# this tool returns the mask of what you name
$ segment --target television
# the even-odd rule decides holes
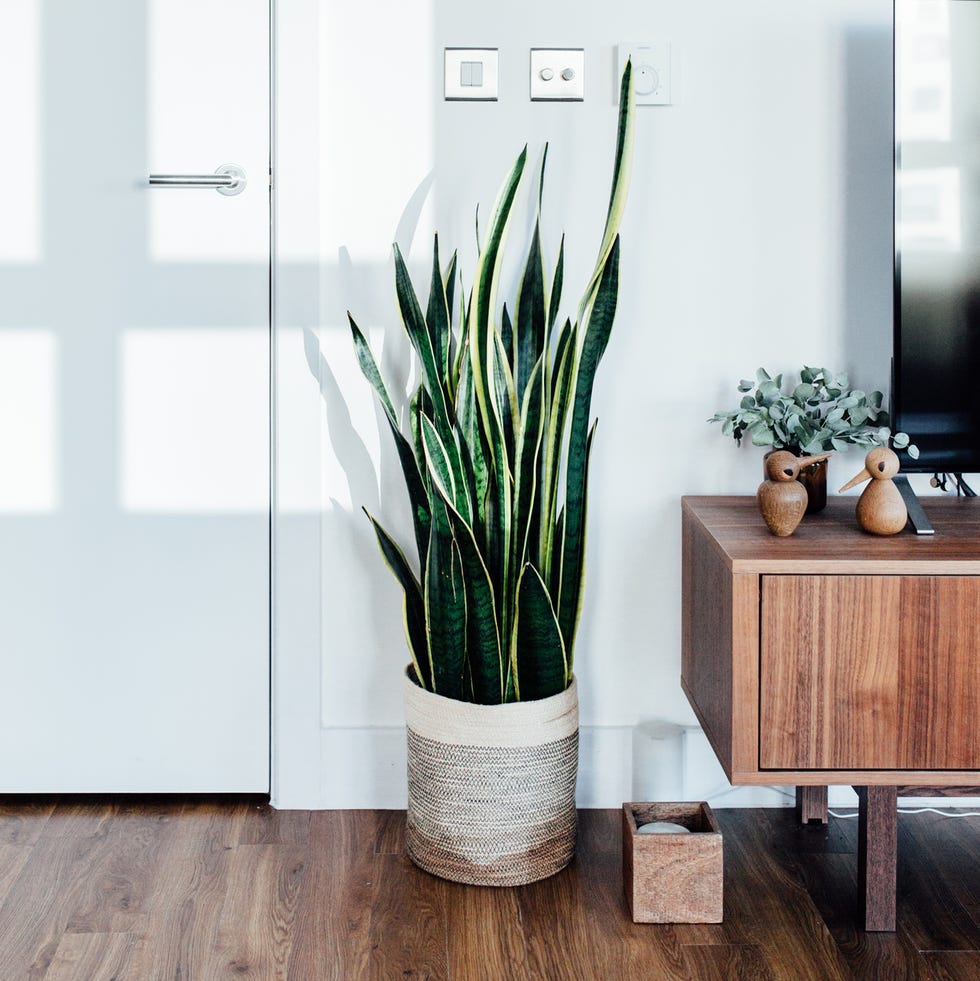
[[[894,221],[894,351],[892,397],[892,430],[907,432],[921,453],[917,461],[903,455],[903,471],[957,475],[980,472],[980,0],[895,0],[894,65],[895,148]]]

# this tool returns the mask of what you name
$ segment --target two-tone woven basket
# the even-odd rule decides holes
[[[425,691],[405,675],[404,689],[408,732],[408,807],[406,841],[409,856],[421,869],[453,881],[480,885],[515,886],[543,879],[563,869],[573,857],[576,834],[575,790],[578,762],[578,700],[575,680],[564,692],[546,699],[489,706],[456,701]]]

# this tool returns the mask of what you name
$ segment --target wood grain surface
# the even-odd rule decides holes
[[[858,860],[857,874],[858,882],[858,910],[867,931],[891,931],[895,930],[896,904],[897,832],[897,796],[895,787],[856,787],[859,799]]]
[[[682,511],[711,529],[715,544],[732,572],[877,574],[980,575],[980,499],[945,497],[924,497],[921,504],[937,530],[934,536],[917,536],[909,530],[888,538],[865,534],[856,523],[854,498],[831,496],[824,511],[806,517],[793,535],[782,540],[769,534],[752,497],[683,497]]]
[[[980,500],[930,497],[923,503],[937,529],[933,538],[906,533],[886,539],[859,530],[847,499],[831,499],[825,512],[807,517],[791,540],[775,539],[766,529],[751,498],[684,498],[682,502],[682,688],[732,784],[975,786],[980,782],[980,585]]]
[[[692,515],[684,514],[682,532],[682,662],[681,683],[725,771],[730,776],[735,770],[758,767],[758,692],[759,576],[732,574],[712,537]]]
[[[761,678],[760,691],[760,767],[770,769],[844,769],[895,768],[900,767],[897,688],[899,652],[901,580],[896,577],[866,576],[767,576],[762,576]]]
[[[632,803],[623,804],[622,822],[624,888],[633,921],[639,923],[721,923],[723,916],[723,855],[721,831],[709,806],[703,803]],[[680,825],[690,833],[668,834],[638,834],[639,827],[650,822],[668,822]]]
[[[441,882],[403,859],[403,812],[282,812],[254,802],[159,799],[127,802],[89,800],[30,803],[0,799],[0,846],[13,861],[0,902],[0,978],[12,981],[197,981],[236,977],[295,981],[447,978],[457,981],[604,981],[621,978],[716,979],[975,978],[980,953],[980,818],[950,820],[932,814],[899,815],[897,932],[877,935],[862,930],[855,901],[859,823],[831,818],[829,825],[798,826],[793,809],[714,811],[724,840],[724,923],[703,925],[633,924],[623,895],[621,811],[581,811],[579,851],[571,866],[547,881],[515,889],[485,889]]]
[[[733,624],[730,612],[732,605],[732,576],[716,546],[704,527],[686,511],[682,517],[682,621],[681,681],[685,691],[701,722],[723,767],[728,772],[732,770]]]
[[[760,720],[762,735],[760,766],[770,769],[882,769],[967,770],[980,767],[980,577],[885,576],[766,576],[762,577],[761,685]]]
[[[828,820],[828,792],[826,786],[796,786],[795,800],[797,820],[802,824],[806,824],[812,821],[816,821],[822,824],[826,824]]]

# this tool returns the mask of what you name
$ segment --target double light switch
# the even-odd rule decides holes
[[[453,101],[496,101],[498,97],[498,49],[484,48],[480,49],[446,48],[445,53],[445,99]]]

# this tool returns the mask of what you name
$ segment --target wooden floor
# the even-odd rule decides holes
[[[219,978],[292,979],[462,979],[568,981],[677,978],[758,979],[913,978],[980,979],[980,818],[946,819],[930,814],[900,817],[898,932],[867,935],[855,927],[856,821],[832,819],[829,829],[795,827],[792,809],[717,811],[725,837],[725,922],[719,926],[632,925],[622,895],[619,812],[582,811],[578,855],[572,866],[551,880],[509,891],[451,885],[416,870],[404,856],[402,812],[278,812],[261,803],[193,800],[33,801],[0,798],[0,979],[4,981],[163,981]]]

